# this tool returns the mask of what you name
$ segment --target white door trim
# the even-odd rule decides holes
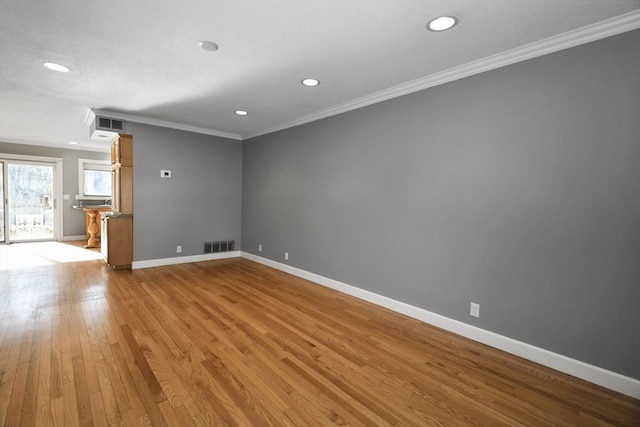
[[[62,241],[63,231],[63,158],[12,154],[4,153],[0,153],[0,158],[9,161],[23,161],[30,162],[51,163],[55,164],[54,197],[54,235],[53,237],[55,241]]]

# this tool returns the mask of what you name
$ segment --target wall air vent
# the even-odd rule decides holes
[[[125,128],[125,124],[124,120],[119,119],[115,119],[101,116],[96,116],[95,123],[97,130],[102,130],[116,132],[124,132]]]
[[[125,124],[124,120],[110,118],[102,116],[95,116],[95,119],[91,122],[90,129],[90,136],[92,140],[110,143],[118,137],[119,133],[123,133],[125,129]]]
[[[228,241],[204,242],[204,253],[211,253],[228,252],[234,250],[234,246],[235,240],[231,240]]]

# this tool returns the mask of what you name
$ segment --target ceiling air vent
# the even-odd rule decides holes
[[[90,136],[92,140],[110,143],[118,137],[119,133],[123,133],[125,129],[125,124],[124,120],[111,118],[102,116],[95,116],[95,119],[91,122],[90,129]]]
[[[114,119],[106,117],[96,116],[96,129],[117,132],[124,132],[124,120],[118,119]]]

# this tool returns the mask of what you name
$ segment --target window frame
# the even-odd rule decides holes
[[[111,162],[107,160],[85,159],[78,159],[78,199],[89,200],[100,200],[111,199],[113,196],[113,187],[110,195],[88,195],[84,193],[85,184],[84,173],[85,170],[93,170],[109,172],[111,175]],[[86,166],[98,166],[98,168],[88,167]]]

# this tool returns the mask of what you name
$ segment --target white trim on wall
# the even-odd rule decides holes
[[[98,170],[106,172],[111,176],[112,164],[110,160],[102,160],[79,158],[78,161],[78,195],[80,199],[87,200],[104,200],[112,198],[112,194],[99,196],[91,195],[85,195],[84,192],[85,177],[84,175],[85,169],[90,170]]]
[[[170,121],[152,118],[133,114],[125,113],[109,110],[90,109],[94,114],[137,123],[167,128],[220,137],[237,140],[242,140],[241,136],[233,133],[179,123]]]
[[[241,256],[240,251],[229,251],[231,252],[226,252],[211,254],[196,255],[190,256],[175,257],[159,259],[136,261],[132,262],[132,269],[139,269],[169,265],[196,262],[232,258]]]
[[[222,137],[237,140],[242,140],[282,130],[322,119],[446,83],[530,59],[640,28],[640,10],[635,10],[622,15],[579,28],[484,58],[404,83],[340,104],[332,106],[298,118],[243,135],[212,129],[194,126],[132,114],[108,110],[88,109],[86,121],[89,125],[91,113],[103,115],[133,122]]]
[[[248,135],[242,135],[243,140],[297,126],[357,109],[471,76],[580,45],[640,28],[640,9],[619,16],[541,40],[493,55],[404,83],[303,116],[290,121],[256,131]]]
[[[65,147],[58,141],[53,142],[47,141],[41,141],[27,140],[16,138],[11,138],[3,137],[1,142],[3,143],[27,145],[52,148],[75,151],[84,151],[106,153],[110,152],[110,146],[92,145],[71,145],[67,143]]]
[[[63,238],[63,216],[64,212],[63,205],[63,159],[56,157],[47,157],[27,155],[0,153],[0,158],[10,160],[32,162],[52,163],[55,164],[55,176],[53,194],[55,206],[54,217],[54,234],[53,239],[60,242]]]
[[[242,251],[242,257],[344,293],[416,319],[462,336],[559,371],[635,398],[640,400],[640,380],[629,377],[559,354],[504,336],[434,313],[424,309],[371,292],[294,267]]]
[[[87,236],[85,235],[78,235],[74,236],[64,236],[62,240],[65,241],[76,241],[87,240]]]

